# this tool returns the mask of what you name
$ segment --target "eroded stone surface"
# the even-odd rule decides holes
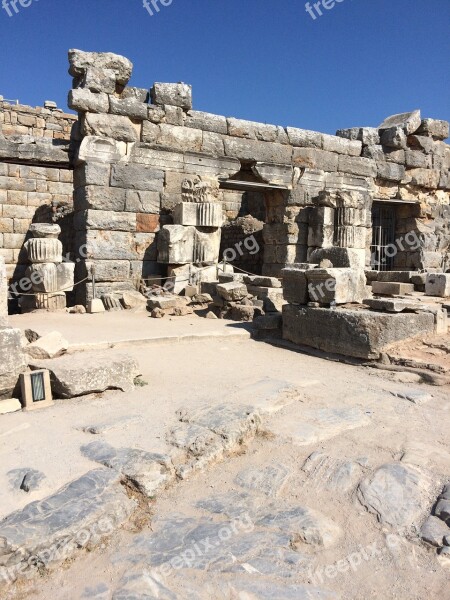
[[[251,467],[239,473],[235,478],[235,482],[242,487],[259,492],[269,496],[276,496],[285,484],[290,474],[288,470],[283,465],[275,464],[259,468],[255,467]]]

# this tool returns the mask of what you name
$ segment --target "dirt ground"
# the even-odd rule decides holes
[[[176,409],[224,403],[253,404],[269,399],[273,412],[263,418],[264,433],[236,455],[168,488],[151,503],[152,518],[137,532],[127,527],[115,533],[107,543],[90,553],[80,552],[74,560],[30,583],[9,588],[6,598],[75,600],[83,598],[110,599],[135,555],[138,537],[158,530],[158,524],[176,515],[200,521],[212,516],[197,504],[215,495],[233,500],[234,494],[246,491],[249,510],[256,505],[303,506],[320,511],[341,529],[339,540],[328,549],[302,545],[307,567],[289,571],[289,584],[312,584],[345,600],[390,599],[449,599],[450,561],[437,557],[435,549],[422,544],[414,527],[400,532],[380,522],[359,502],[358,484],[383,464],[401,460],[404,454],[433,481],[422,507],[421,522],[428,516],[444,484],[450,480],[450,388],[421,385],[418,377],[410,373],[395,373],[333,362],[246,339],[239,340],[230,338],[154,347],[134,345],[126,351],[137,359],[148,385],[127,395],[111,391],[99,397],[58,402],[53,408],[30,414],[15,414],[0,423],[1,466],[0,483],[3,490],[0,511],[1,516],[47,494],[96,466],[80,453],[79,447],[94,437],[81,430],[85,425],[132,416],[137,419],[96,436],[117,447],[131,447],[160,452],[168,451],[165,432],[176,423]],[[172,576],[170,584],[176,598],[201,598],[214,598],[205,591],[213,575],[210,570],[187,570]],[[263,469],[271,466],[285,474],[281,487],[272,494],[260,489],[245,489],[238,482],[247,469]],[[47,476],[39,490],[29,494],[9,489],[7,471],[20,467],[36,468]],[[329,479],[341,461],[349,461],[355,466],[350,483]],[[250,566],[246,576],[273,585],[288,581],[281,571],[266,577]],[[304,461],[314,452],[322,453],[322,467],[309,472]],[[417,391],[425,400],[417,404],[401,397]],[[343,425],[341,412],[359,416]],[[227,572],[223,577],[231,581],[239,575]],[[325,569],[341,562],[343,569]],[[257,596],[236,595],[243,600]]]

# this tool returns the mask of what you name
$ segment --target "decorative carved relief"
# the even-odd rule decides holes
[[[182,183],[182,201],[185,202],[204,203],[217,201],[217,189],[211,181],[203,181],[200,175],[192,178],[186,178]]]

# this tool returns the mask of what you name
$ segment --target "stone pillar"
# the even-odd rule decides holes
[[[63,262],[63,247],[58,237],[61,232],[59,225],[45,224],[32,224],[29,230],[32,236],[25,244],[29,262],[33,263],[27,268],[26,276],[31,282],[31,291],[35,293],[35,297],[32,308],[52,310],[66,309],[66,291],[72,291],[74,283],[74,270],[75,264],[70,262]]]

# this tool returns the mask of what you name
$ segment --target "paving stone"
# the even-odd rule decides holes
[[[361,470],[356,462],[338,459],[328,456],[324,453],[320,452],[313,452],[306,460],[301,469],[308,475],[308,487],[312,486],[318,491],[321,489],[328,489],[340,493],[345,493],[354,489],[360,478]]]
[[[112,600],[178,600],[180,597],[161,584],[162,583],[152,576],[151,571],[147,569],[139,569],[125,573],[112,597]]]
[[[392,392],[392,394],[402,399],[406,399],[415,404],[421,405],[431,400],[433,397],[432,395],[426,392],[419,390],[410,390],[403,392]]]
[[[195,506],[204,510],[210,513],[234,519],[247,514],[253,519],[257,513],[263,501],[257,495],[253,493],[230,491],[225,493],[215,495],[198,501]]]
[[[233,481],[242,487],[260,492],[269,496],[277,496],[280,491],[290,476],[290,472],[282,465],[277,464],[273,465],[268,465],[262,468],[250,467],[239,473]]]
[[[276,529],[290,535],[292,545],[300,543],[326,548],[335,545],[342,534],[342,529],[330,519],[317,511],[302,506],[280,510],[268,513],[257,520],[256,525],[270,529]]]
[[[0,524],[0,537],[2,541],[0,548],[0,565],[10,568],[20,564],[25,565],[31,556],[36,555],[42,564],[61,563],[70,557],[77,548],[98,543],[102,537],[109,534],[129,517],[136,506],[134,501],[129,499],[124,489],[119,482],[119,477],[116,472],[105,469],[98,469],[89,472],[78,479],[70,483],[54,494],[42,500],[34,502],[5,518]]]
[[[131,416],[126,416],[112,419],[93,424],[87,425],[82,426],[78,428],[82,431],[95,435],[99,435],[115,429],[124,428],[132,424],[138,423],[142,421],[142,417],[138,415],[129,415]]]
[[[302,411],[297,420],[292,419],[288,422],[286,421],[274,423],[270,426],[271,432],[285,439],[289,439],[293,444],[302,446],[319,442],[336,436],[345,431],[368,425],[370,420],[367,414],[360,410],[355,408],[336,408],[323,408],[319,409]]]
[[[450,535],[450,528],[439,518],[435,516],[430,516],[421,527],[420,534],[421,538],[426,542],[432,545],[437,547],[441,547],[444,543],[444,537]]]
[[[140,374],[136,361],[125,354],[120,354],[108,351],[89,351],[72,355],[68,355],[44,361],[32,360],[30,364],[30,369],[48,369],[51,374],[51,386],[54,397],[63,399],[101,392],[111,389],[117,389],[128,392],[134,389],[134,378]]]
[[[174,478],[174,469],[169,456],[147,452],[143,450],[131,448],[115,448],[105,442],[99,441],[81,447],[81,451],[84,456],[109,468],[118,471],[126,476],[132,484],[134,484],[140,492],[151,498],[155,496],[156,492],[165,487]]]
[[[83,592],[82,597],[83,599],[106,600],[110,600],[111,596],[111,593],[107,585],[102,582],[94,587],[86,587]]]
[[[414,466],[401,463],[390,463],[382,466],[360,484],[358,495],[360,502],[371,512],[377,515],[378,520],[383,524],[390,525],[394,527],[410,527],[418,523],[422,515],[427,509],[429,505],[429,496],[432,486],[431,478],[426,474]]]
[[[7,473],[11,485],[13,489],[21,490],[27,493],[38,489],[42,480],[45,479],[45,475],[40,471],[29,468],[13,469]]]

